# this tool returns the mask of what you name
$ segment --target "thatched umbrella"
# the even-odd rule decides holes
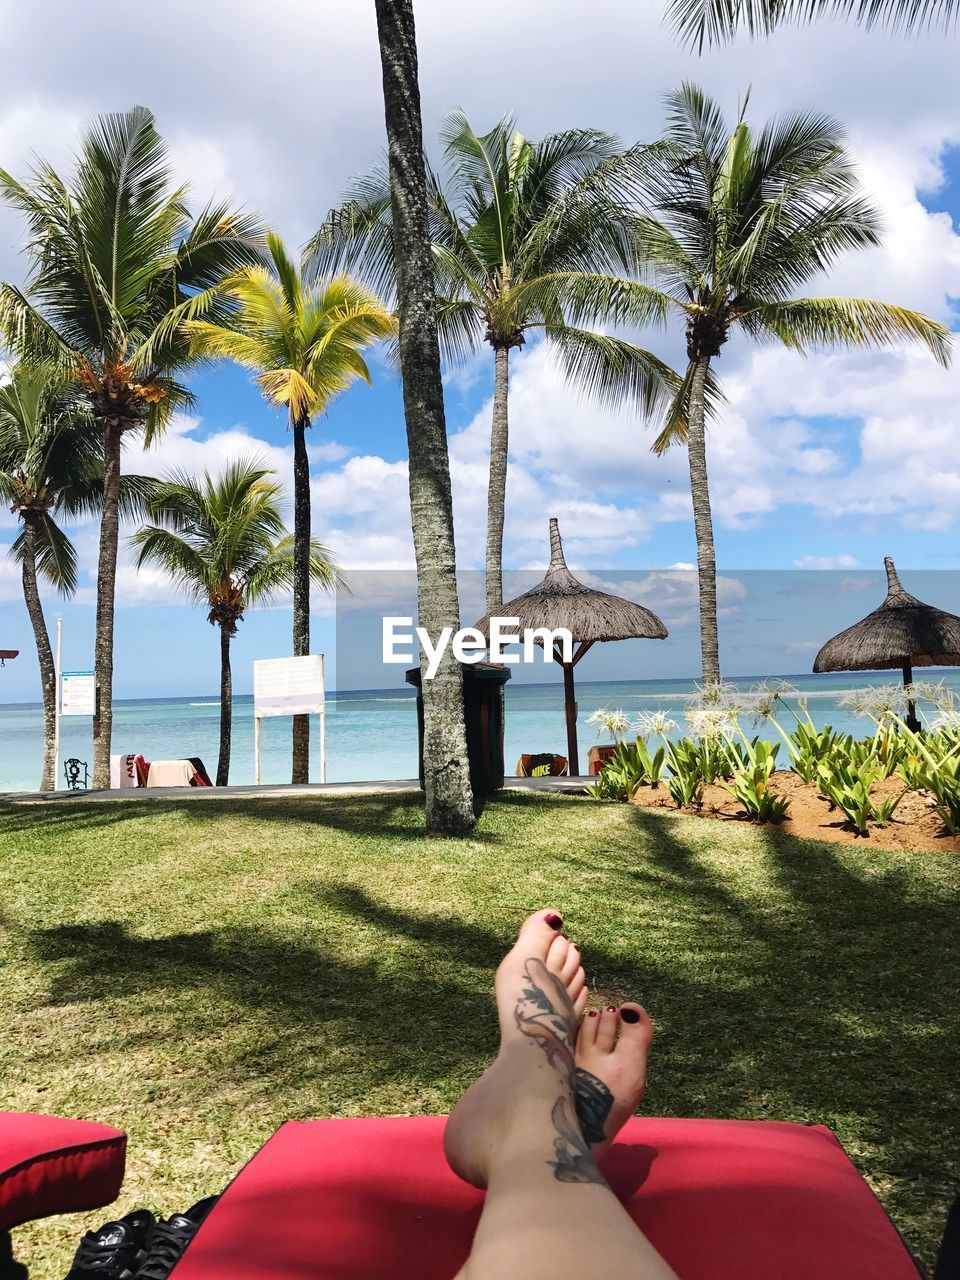
[[[901,669],[905,687],[912,683],[914,666],[960,666],[960,617],[921,602],[905,590],[900,582],[892,559],[885,556],[888,590],[885,601],[864,619],[837,635],[822,647],[814,662],[813,672]],[[907,725],[916,731],[921,727],[911,700],[908,704]]]
[[[18,650],[0,650],[0,666],[4,666],[7,659],[13,660],[18,656],[19,652]]]
[[[501,606],[496,616],[518,618],[520,631],[535,628],[568,628],[573,640],[572,661],[564,663],[559,645],[554,647],[555,659],[563,666],[568,750],[568,769],[571,776],[579,774],[576,722],[577,716],[573,668],[595,643],[636,638],[666,639],[667,630],[662,621],[649,610],[632,602],[585,586],[574,577],[565,564],[557,519],[549,520],[551,559],[545,578],[539,585]],[[489,637],[489,614],[475,624],[477,630]]]

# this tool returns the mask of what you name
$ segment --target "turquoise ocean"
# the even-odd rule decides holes
[[[417,772],[417,728],[414,690],[402,685],[395,689],[335,693],[326,704],[327,782],[414,778]],[[148,760],[201,756],[212,776],[218,755],[219,702],[214,694],[194,697],[117,701],[114,710],[114,752],[143,754]],[[562,685],[510,682],[506,687],[505,742],[506,770],[510,774],[522,752],[565,752]],[[695,688],[693,680],[679,680],[583,682],[577,686],[581,764],[584,769],[589,746],[602,740],[595,726],[586,723],[590,713],[601,707],[621,708],[632,717],[661,709],[683,726],[685,699]],[[42,753],[41,715],[38,705],[0,704],[0,792],[27,791],[37,787]],[[811,716],[818,725],[829,724],[840,731],[867,734],[873,727],[836,703],[845,692],[871,684],[895,682],[893,673],[784,676],[807,699]],[[231,784],[251,784],[254,779],[253,696],[235,698]],[[262,721],[262,782],[289,782],[291,721],[280,718]],[[92,761],[91,721],[85,717],[63,718],[61,757]],[[942,680],[960,692],[960,673],[919,671],[917,678]],[[319,782],[319,745],[315,718],[311,777]],[[732,682],[747,689],[755,680],[739,679]],[[788,713],[780,711],[783,724],[792,723]]]

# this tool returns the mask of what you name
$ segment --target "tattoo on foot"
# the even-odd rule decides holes
[[[574,1013],[564,984],[546,968],[542,961],[532,958],[526,962],[524,971],[525,983],[514,1011],[516,1025],[521,1032],[535,1041],[546,1054],[548,1062],[565,1081],[571,1078],[574,1069],[573,1044],[575,1025]]]
[[[612,1092],[599,1078],[582,1068],[576,1068],[574,1075],[574,1098],[577,1118],[585,1139],[590,1146],[599,1144],[605,1141],[604,1125],[613,1105],[614,1099]]]
[[[558,1135],[554,1142],[554,1158],[550,1163],[557,1181],[569,1183],[607,1185],[576,1122],[570,1115],[566,1098],[560,1097],[552,1109],[551,1118]]]
[[[551,1117],[557,1136],[554,1141],[554,1157],[549,1163],[560,1182],[605,1185],[587,1144],[604,1141],[603,1125],[614,1101],[610,1090],[592,1073],[575,1069],[573,1052],[576,1029],[575,1015],[565,986],[539,959],[531,958],[524,965],[525,982],[514,1012],[517,1028],[541,1048],[567,1093],[559,1097],[552,1108]]]

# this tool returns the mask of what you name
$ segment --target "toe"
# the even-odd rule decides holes
[[[526,957],[534,957],[545,961],[552,944],[558,939],[559,932],[563,927],[562,915],[556,909],[549,908],[536,912],[525,920],[519,931],[517,946],[522,948]]]
[[[575,1015],[579,1019],[584,1012],[589,998],[589,991],[585,983],[583,987],[579,993],[572,1000]]]
[[[565,960],[559,974],[560,978],[569,987],[575,975],[581,968],[581,958],[579,949],[575,943],[569,943]]]
[[[653,1038],[653,1023],[644,1007],[632,1001],[622,1005],[619,1012],[620,1035],[616,1050],[646,1055]]]
[[[596,1043],[598,1048],[605,1052],[611,1052],[615,1046],[619,1019],[617,1008],[608,1005],[599,1015]]]
[[[595,1042],[599,1021],[599,1012],[595,1009],[590,1009],[585,1015],[582,1020],[577,1042],[578,1051],[582,1048],[592,1047]],[[583,994],[587,995],[586,988]]]
[[[549,971],[562,978],[569,954],[572,949],[569,942],[564,936],[555,934],[546,957],[546,966]]]
[[[582,968],[578,968],[566,984],[569,998],[571,1002],[575,1005],[581,993],[587,989],[586,976]]]

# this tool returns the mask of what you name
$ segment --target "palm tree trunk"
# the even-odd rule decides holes
[[[56,671],[38,587],[36,568],[37,526],[38,517],[34,511],[24,511],[22,582],[25,602],[33,629],[41,678],[44,733],[43,759],[40,791],[51,791],[55,789],[58,763],[55,756],[56,706]]]
[[[103,789],[110,787],[110,757],[112,734],[112,686],[115,594],[119,531],[119,495],[121,460],[121,426],[114,420],[107,420],[102,424],[104,471],[97,590],[94,668],[96,688],[96,712],[93,719],[93,787]]]
[[[486,552],[486,601],[488,614],[494,614],[502,605],[502,559],[508,455],[508,401],[509,379],[509,347],[498,345],[495,349],[495,378],[490,447]]]
[[[435,305],[433,270],[427,224],[426,188],[414,18],[411,0],[376,0],[388,143],[399,306],[399,345],[408,444],[410,505],[417,570],[419,622],[435,642],[442,626],[459,627],[452,499]],[[466,745],[462,670],[448,649],[434,680],[423,680],[424,739],[423,743],[427,833],[461,833],[471,829],[475,821]]]
[[[232,739],[232,676],[230,656],[231,629],[228,625],[220,624],[221,675],[220,684],[220,745],[216,781],[217,787],[228,786]]]
[[[688,456],[697,551],[701,642],[702,684],[706,685],[720,683],[716,586],[716,566],[705,445],[705,388],[710,362],[710,356],[701,356],[695,359],[691,385],[689,411]]]
[[[293,656],[307,656],[310,651],[310,562],[311,516],[310,472],[305,433],[310,419],[302,414],[293,421],[294,453],[294,541],[293,566]],[[292,747],[292,769],[291,782],[295,783],[309,783],[309,747],[310,719],[308,715],[293,716]]]

